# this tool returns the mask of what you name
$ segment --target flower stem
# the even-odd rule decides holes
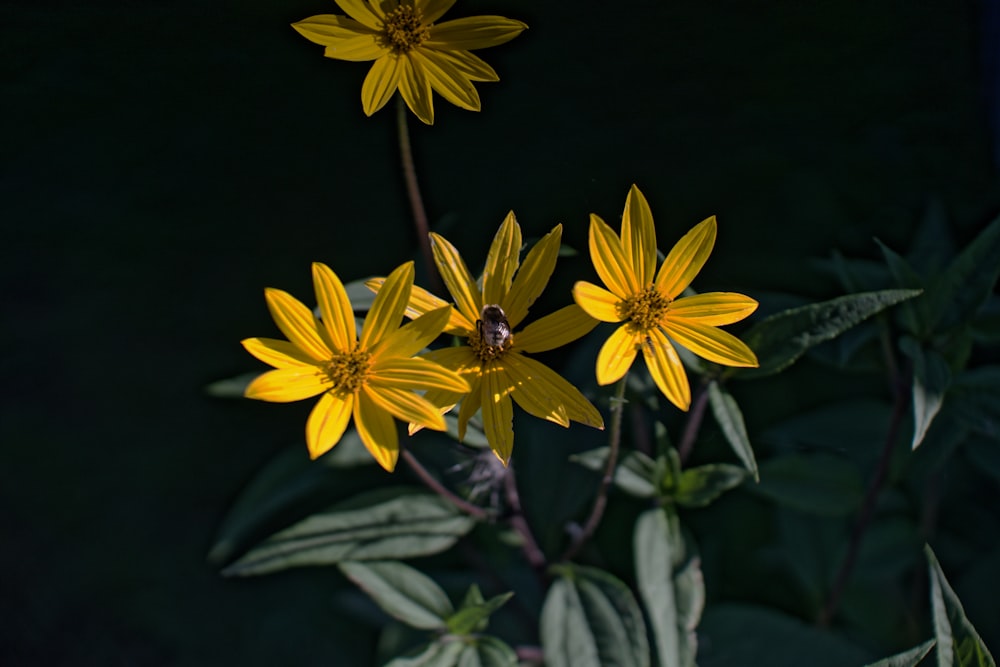
[[[401,454],[403,458],[419,478],[432,490],[440,496],[450,502],[463,512],[479,520],[485,520],[489,518],[488,511],[461,498],[448,489],[435,478],[430,473],[416,458],[408,449],[402,449]]]
[[[678,450],[679,458],[682,464],[689,458],[703,420],[708,400],[707,384],[703,382],[698,387],[692,406],[685,424]]]
[[[436,293],[443,293],[441,280],[436,268],[430,243],[428,218],[423,204],[422,197],[418,183],[408,128],[408,118],[405,104],[400,96],[397,96],[397,122],[401,159],[407,194],[411,207],[418,240],[427,270],[431,290]]]
[[[611,417],[609,439],[609,450],[605,464],[604,471],[591,512],[583,528],[575,537],[561,559],[567,561],[572,559],[592,536],[596,530],[602,518],[607,502],[607,491],[613,479],[621,440],[621,431],[625,401],[624,397],[628,374],[626,373],[619,382],[610,403]]]
[[[547,565],[544,553],[539,546],[524,515],[518,492],[513,466],[509,465],[504,473],[504,479],[505,497],[511,513],[508,519],[509,523],[522,538],[522,549],[531,567],[539,572],[543,571]]]

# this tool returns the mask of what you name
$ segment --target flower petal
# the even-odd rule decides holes
[[[526,255],[525,259],[505,296],[501,297],[500,303],[506,312],[508,320],[512,328],[518,326],[527,315],[529,308],[545,289],[554,269],[561,241],[562,224],[559,224],[539,240]]]
[[[457,50],[445,51],[438,50],[434,52],[441,57],[451,61],[454,66],[472,82],[494,82],[499,81],[499,77],[493,68],[477,56],[469,51]]]
[[[470,377],[470,392],[462,399],[458,419],[458,436],[459,442],[463,442],[469,419],[475,415],[481,408],[482,400],[483,383],[480,375],[477,374]]]
[[[397,90],[399,84],[401,68],[400,63],[400,58],[391,54],[386,54],[375,60],[364,81],[362,87],[361,96],[364,113],[368,116],[372,115],[384,106]]]
[[[479,319],[482,306],[480,290],[476,284],[457,249],[441,236],[431,231],[430,236],[432,249],[435,261],[442,278],[456,304],[459,311],[471,321],[470,333],[475,329],[474,322]]]
[[[434,389],[462,394],[469,390],[469,383],[456,372],[424,358],[395,358],[384,362],[374,368],[367,381],[371,387],[388,387],[403,390],[427,390]]]
[[[384,27],[384,13],[380,8],[378,3],[370,3],[363,0],[335,0],[336,4],[349,16],[371,30],[378,31],[382,31]]]
[[[484,15],[457,19],[430,26],[430,38],[421,46],[445,50],[471,50],[499,45],[516,37],[528,26],[522,22],[499,16]]]
[[[513,410],[510,394],[513,388],[510,380],[498,364],[494,363],[484,367],[482,386],[482,413],[484,430],[493,453],[507,466],[511,455],[513,446]]]
[[[314,288],[322,318],[322,322],[334,345],[337,349],[346,351],[353,349],[356,338],[356,329],[353,309],[342,283],[333,271],[324,264],[317,262],[312,265]]]
[[[414,274],[414,266],[412,260],[400,266],[389,275],[374,300],[371,308],[365,319],[360,339],[360,346],[364,349],[372,348],[390,334],[398,329],[409,300]]]
[[[560,425],[567,428],[570,422],[563,404],[553,395],[548,392],[550,388],[544,382],[537,380],[527,365],[518,362],[525,357],[517,354],[507,354],[502,361],[498,363],[500,370],[513,385],[512,397],[519,406],[531,415]]]
[[[440,335],[453,309],[449,304],[421,316],[391,333],[374,346],[370,351],[377,357],[411,357],[419,352]]]
[[[591,214],[590,219],[589,245],[591,257],[596,271],[610,291],[623,299],[639,291],[638,281],[633,271],[630,260],[625,254],[619,238],[609,226],[596,214]]]
[[[600,429],[604,429],[604,423],[600,413],[583,395],[578,389],[550,368],[533,359],[517,354],[507,354],[504,359],[507,364],[507,374],[517,383],[513,396],[520,406],[531,414],[568,426],[568,424],[534,412],[526,406],[526,398],[538,408],[548,412],[554,411],[570,420]]]
[[[519,265],[519,257],[522,240],[521,230],[512,211],[510,211],[498,230],[491,244],[483,271],[482,284],[483,304],[503,304],[504,298],[510,289],[512,279]],[[510,322],[510,313],[506,314]]]
[[[292,24],[293,29],[310,41],[327,47],[324,53],[325,57],[351,61],[364,61],[373,60],[388,51],[379,45],[376,40],[377,33],[369,29],[360,23],[349,18],[337,15],[317,15]]]
[[[667,256],[656,278],[655,285],[670,298],[676,298],[691,282],[703,266],[709,256],[714,245],[717,226],[715,216],[711,216],[694,227],[678,241]]]
[[[434,114],[430,80],[427,76],[424,68],[420,66],[408,54],[398,57],[400,70],[399,83],[399,89],[402,96],[407,105],[420,120],[426,124],[433,125],[434,119]]]
[[[355,397],[353,393],[338,395],[331,392],[325,392],[320,398],[309,415],[306,426],[306,442],[310,457],[314,460],[328,451],[339,442],[350,421]]]
[[[458,373],[479,372],[481,363],[479,357],[474,354],[469,346],[457,346],[437,349],[424,354],[422,358],[427,359]]]
[[[394,469],[399,455],[398,435],[392,415],[381,407],[372,398],[365,387],[356,396],[353,408],[355,426],[365,446],[380,465],[391,473]]]
[[[456,0],[417,0],[415,6],[421,16],[422,24],[429,25],[438,19],[454,5]]]
[[[282,340],[267,338],[248,338],[240,342],[248,352],[258,359],[276,368],[295,368],[305,366],[316,368],[315,362],[292,343]]]
[[[586,281],[577,281],[573,288],[573,297],[577,304],[591,317],[604,322],[621,322],[622,318],[618,310],[618,305],[621,301],[620,297],[601,287]]]
[[[472,82],[449,60],[440,56],[438,52],[427,49],[412,50],[409,55],[413,63],[425,71],[432,89],[436,91],[450,103],[470,111],[481,111],[481,103],[479,95]]]
[[[440,431],[446,430],[446,424],[442,415],[437,407],[413,391],[381,386],[375,386],[368,384],[363,391],[375,403],[401,421]]]
[[[644,196],[637,186],[633,184],[628,194],[623,215],[621,238],[624,252],[627,257],[631,258],[633,270],[642,288],[652,284],[656,265],[656,244],[654,223],[650,208]]]
[[[254,379],[246,388],[244,392],[244,397],[273,402],[291,402],[310,398],[328,389],[332,385],[327,376],[314,366],[301,366],[289,368],[283,368],[266,372]]]
[[[515,345],[518,350],[533,353],[551,350],[567,344],[584,336],[596,327],[598,322],[577,305],[573,304],[548,315],[528,325],[515,335]]]
[[[706,325],[717,326],[729,324],[742,320],[754,312],[758,305],[757,301],[743,294],[727,292],[711,292],[680,298],[671,303],[668,315],[669,319],[696,322]]]
[[[596,370],[596,377],[599,385],[606,385],[615,382],[625,375],[634,361],[636,355],[639,338],[636,334],[632,333],[629,325],[622,325],[616,329],[603,345],[597,357]]]
[[[265,288],[265,298],[272,317],[279,328],[292,343],[316,361],[327,361],[332,357],[332,353],[320,332],[320,324],[310,309],[285,291],[273,288]]]
[[[746,344],[731,334],[715,327],[691,321],[668,319],[663,327],[667,335],[678,343],[694,353],[710,361],[727,366],[744,367],[758,367],[758,361],[755,355]]]
[[[648,369],[655,383],[662,393],[675,405],[682,410],[688,411],[691,400],[689,383],[682,363],[674,347],[660,330],[655,329],[650,331],[642,346],[644,358]]]
[[[405,313],[406,318],[414,319],[428,312],[444,306],[451,306],[448,302],[436,296],[424,288],[414,285]],[[475,329],[475,324],[453,307],[450,313],[448,323],[444,329],[445,333],[457,335],[467,335]],[[377,294],[386,279],[378,277],[366,280],[365,285]]]

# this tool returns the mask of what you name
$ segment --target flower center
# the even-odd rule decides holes
[[[499,345],[490,345],[485,341],[477,330],[468,337],[468,343],[472,350],[480,359],[484,363],[500,358],[513,346],[513,336],[508,334]]]
[[[339,392],[352,393],[357,392],[364,384],[372,364],[371,353],[361,349],[357,349],[350,352],[337,352],[326,364],[324,369],[333,386],[331,390]]]
[[[631,296],[617,304],[617,310],[620,317],[624,320],[628,321],[637,332],[647,332],[657,327],[662,321],[669,309],[671,300],[660,291],[654,285],[650,285],[640,292]]]
[[[384,30],[381,36],[383,41],[382,46],[388,48],[396,55],[404,54],[417,47],[430,37],[430,28],[422,23],[422,13],[411,4],[400,4],[397,8],[387,14],[384,21]]]

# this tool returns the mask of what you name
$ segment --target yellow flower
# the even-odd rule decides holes
[[[423,390],[467,391],[468,383],[452,371],[414,355],[439,335],[449,318],[449,309],[440,307],[400,328],[412,287],[414,270],[412,261],[391,272],[365,320],[359,339],[351,305],[343,286],[334,272],[322,263],[313,263],[313,281],[322,321],[318,320],[310,309],[284,291],[270,288],[264,291],[273,319],[288,339],[249,338],[241,342],[252,355],[275,368],[252,381],[245,391],[246,397],[275,402],[291,402],[322,394],[306,423],[306,439],[309,453],[313,460],[330,449],[340,440],[353,414],[355,426],[367,449],[386,470],[393,471],[398,457],[398,437],[393,418],[438,430],[445,430],[446,425],[438,408],[413,391]]]
[[[657,273],[655,231],[651,211],[641,191],[633,184],[626,199],[620,238],[598,215],[591,214],[589,245],[594,268],[608,289],[583,281],[576,282],[573,291],[575,302],[591,316],[605,322],[623,323],[602,346],[596,364],[597,381],[602,385],[613,383],[625,375],[641,347],[651,377],[666,397],[682,410],[688,410],[691,400],[688,379],[672,341],[710,361],[727,366],[756,367],[758,362],[753,352],[740,340],[716,327],[740,321],[757,309],[757,301],[738,293],[716,292],[680,297],[707,260],[716,238],[716,220],[714,216],[698,224],[675,245]]]
[[[480,111],[480,98],[472,82],[499,81],[496,71],[469,50],[495,46],[511,40],[528,27],[522,22],[498,16],[475,16],[434,24],[453,5],[455,0],[383,0],[374,3],[361,0],[335,0],[346,15],[317,15],[293,24],[293,28],[312,42],[325,46],[325,57],[353,61],[374,61],[362,87],[363,111],[369,116],[381,109],[398,89],[409,108],[426,124],[433,124],[434,114],[431,91],[435,90],[452,104],[468,110]]]
[[[576,305],[567,306],[514,332],[526,317],[530,306],[543,291],[553,271],[560,244],[562,227],[557,226],[534,246],[519,266],[522,233],[512,211],[506,218],[493,240],[480,282],[474,280],[457,250],[441,236],[430,234],[436,264],[456,304],[444,331],[465,338],[466,345],[435,350],[423,356],[460,373],[471,384],[468,393],[436,388],[428,391],[425,398],[450,410],[465,394],[459,413],[459,438],[463,438],[468,421],[481,408],[485,433],[494,453],[506,466],[513,448],[512,400],[531,415],[568,427],[570,420],[603,429],[603,420],[599,412],[576,388],[552,370],[523,354],[552,350],[585,335],[598,324]],[[411,317],[435,311],[447,302],[415,286],[406,314]],[[367,283],[373,290],[385,289],[380,278]]]

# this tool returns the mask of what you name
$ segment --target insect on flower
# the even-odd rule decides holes
[[[477,329],[481,339],[486,345],[493,347],[503,347],[511,337],[510,326],[505,313],[498,304],[485,304],[481,311],[480,318],[476,322]]]

